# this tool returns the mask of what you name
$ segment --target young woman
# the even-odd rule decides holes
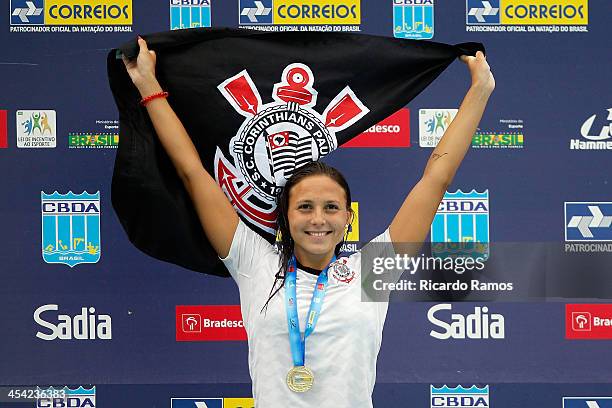
[[[165,98],[149,99],[146,107],[158,136],[191,197],[206,235],[237,283],[240,293],[241,307],[249,344],[249,366],[256,406],[265,408],[290,407],[372,407],[371,396],[375,382],[376,360],[382,339],[382,331],[387,311],[388,302],[361,302],[361,252],[337,259],[339,246],[352,219],[350,190],[343,176],[334,169],[321,163],[313,163],[296,170],[278,199],[278,222],[282,240],[279,251],[241,222],[234,209],[216,182],[206,171],[187,133]],[[462,56],[470,71],[472,83],[455,118],[432,154],[419,181],[410,192],[386,231],[372,241],[383,243],[420,243],[425,239],[439,204],[467,151],[495,83],[484,55],[479,51],[475,57]],[[135,61],[124,60],[128,73],[144,99],[163,91],[155,77],[155,52],[149,51],[144,40],[139,38],[140,53]],[[403,249],[397,244],[395,251],[401,253]]]

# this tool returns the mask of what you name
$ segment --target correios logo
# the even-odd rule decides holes
[[[58,339],[63,340],[108,340],[112,339],[112,323],[110,315],[102,314],[97,315],[94,307],[81,307],[81,313],[74,316],[63,314],[57,314],[51,312],[58,312],[59,308],[57,304],[47,304],[39,307],[35,310],[33,316],[36,323],[45,329],[36,333],[36,337],[46,341],[50,341]]]
[[[504,316],[500,314],[490,313],[487,306],[478,307],[474,307],[474,312],[466,315],[455,313],[447,313],[452,311],[452,305],[446,303],[432,306],[427,313],[428,320],[438,328],[430,331],[430,336],[441,340],[454,339],[505,339],[505,329]]]

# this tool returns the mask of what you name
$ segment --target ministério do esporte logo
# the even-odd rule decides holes
[[[132,0],[72,0],[68,2],[61,0],[10,0],[10,32],[90,32],[94,33],[105,32],[132,32]]]

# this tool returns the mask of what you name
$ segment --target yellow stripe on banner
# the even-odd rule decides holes
[[[251,398],[224,398],[223,404],[224,408],[254,408],[254,400]]]
[[[325,25],[360,24],[360,0],[274,0],[274,24],[301,25]]]
[[[501,23],[507,25],[588,25],[588,0],[504,0],[500,3]]]
[[[45,0],[45,24],[50,25],[132,25],[132,0]]]
[[[351,222],[352,227],[352,231],[348,234],[347,239],[348,242],[358,242],[359,240],[359,206],[358,202],[352,202],[351,207],[354,213],[354,218],[352,224]]]

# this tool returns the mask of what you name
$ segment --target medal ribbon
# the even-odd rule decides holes
[[[306,321],[306,327],[303,340],[300,332],[297,308],[296,283],[296,279],[297,269],[295,256],[292,257],[289,263],[285,281],[285,301],[289,334],[290,345],[294,366],[304,366],[305,358],[305,345],[306,339],[314,330],[319,317],[328,281],[328,271],[329,267],[336,259],[335,254],[330,263],[320,274],[316,283]]]

